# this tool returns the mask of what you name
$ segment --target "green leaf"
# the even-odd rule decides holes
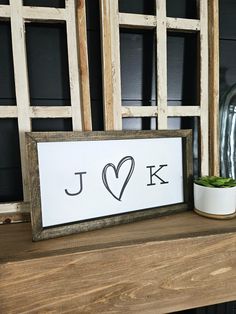
[[[232,179],[233,178],[228,178],[213,176],[203,176],[195,180],[195,182],[196,184],[208,187],[223,188],[232,187],[236,186],[236,180]]]

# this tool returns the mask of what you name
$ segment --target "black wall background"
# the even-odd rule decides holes
[[[61,106],[70,105],[70,98],[65,29],[65,24],[46,24],[28,23],[26,27],[26,36],[31,105],[56,105]],[[138,104],[142,106],[156,104],[156,93],[155,86],[156,82],[155,67],[155,36],[153,31],[126,30],[122,29],[120,34],[121,44],[121,62],[122,96],[123,104],[127,105]],[[198,105],[197,82],[197,36],[193,34],[173,33],[168,33],[168,105]],[[17,119],[0,119],[0,202],[23,200],[21,177]],[[103,130],[102,85],[100,41],[99,0],[87,0],[88,49],[90,72],[90,86],[92,105],[93,130]],[[220,10],[220,91],[221,95],[230,86],[236,82],[236,0],[219,0]],[[0,22],[0,105],[16,105],[11,43],[10,22]],[[196,0],[167,0],[167,15],[175,17],[197,18]],[[154,14],[154,0],[119,0],[120,12]],[[33,119],[32,124],[33,131],[63,130],[67,131],[72,129],[71,119]],[[156,119],[143,118],[132,119],[126,118],[123,122],[123,129],[146,129],[155,128]],[[235,313],[236,303],[235,302],[188,311],[188,313]],[[170,128],[197,128],[197,119],[191,118],[171,118],[168,122]],[[64,0],[24,0],[24,5],[53,6],[64,7]],[[8,0],[0,0],[0,4],[9,4]]]

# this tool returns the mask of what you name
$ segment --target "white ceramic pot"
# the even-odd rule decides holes
[[[194,182],[194,206],[198,213],[199,212],[208,215],[215,215],[222,216],[235,214],[236,210],[236,187],[222,188],[207,187],[199,185]]]

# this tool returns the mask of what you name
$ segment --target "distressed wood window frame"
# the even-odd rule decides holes
[[[27,174],[27,163],[25,141],[25,132],[31,131],[31,119],[36,118],[72,118],[72,129],[76,131],[87,130],[92,130],[91,111],[89,84],[86,23],[85,0],[65,0],[65,8],[43,7],[34,7],[24,6],[22,0],[9,0],[9,5],[0,5],[0,20],[6,21],[10,21],[12,42],[14,72],[16,101],[16,106],[0,106],[0,118],[16,118],[18,122],[23,186],[24,202],[0,203],[0,223],[6,220],[10,221],[24,221],[29,219],[29,190]],[[65,23],[66,27],[68,58],[69,76],[70,85],[71,106],[31,106],[29,88],[25,36],[25,22]]]
[[[166,0],[156,0],[156,15],[148,15],[125,13],[119,13],[119,0],[100,0],[102,43],[104,114],[104,126],[106,130],[122,130],[122,118],[129,117],[156,117],[158,121],[158,129],[167,129],[167,121],[168,117],[199,117],[200,123],[200,154],[201,174],[212,174],[217,175],[219,171],[218,126],[219,80],[219,54],[218,31],[218,0],[196,0],[199,13],[199,19],[176,18],[166,17]],[[119,30],[121,28],[152,29],[156,30],[156,40],[157,106],[123,106],[121,96],[120,51],[120,39]],[[178,32],[199,32],[199,105],[177,106],[168,106],[167,99],[167,30]],[[211,113],[209,121],[209,109]]]

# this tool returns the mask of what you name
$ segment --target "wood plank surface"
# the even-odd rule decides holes
[[[30,224],[5,225],[0,227],[0,271],[1,275],[0,288],[0,313],[6,313],[145,313],[167,313],[179,310],[228,301],[235,299],[236,280],[236,246],[235,221],[220,221],[207,219],[196,215],[193,211],[173,216],[153,219],[62,238],[35,243],[31,242]]]
[[[31,106],[29,109],[29,111],[30,117],[35,118],[63,118],[67,118],[71,117],[71,106]]]

